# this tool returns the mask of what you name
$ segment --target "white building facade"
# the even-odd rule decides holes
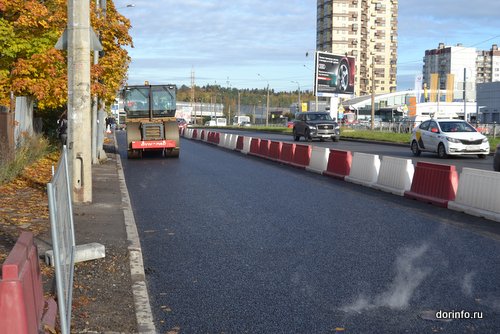
[[[481,122],[486,123],[500,123],[500,80],[495,82],[481,83],[477,84],[477,108],[479,116]]]

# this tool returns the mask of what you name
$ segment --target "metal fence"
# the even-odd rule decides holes
[[[66,146],[64,146],[61,157],[56,170],[50,182],[47,187],[49,210],[54,257],[54,264],[56,276],[56,283],[58,299],[58,304],[61,328],[61,334],[70,334],[74,267],[75,255],[75,242],[70,184],[68,170],[67,153]]]

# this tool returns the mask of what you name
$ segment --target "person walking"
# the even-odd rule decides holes
[[[58,137],[63,145],[67,145],[67,130],[68,126],[67,115],[67,111],[65,110],[60,117],[57,122],[58,123],[57,134],[58,132]]]

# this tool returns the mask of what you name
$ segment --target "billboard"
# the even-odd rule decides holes
[[[354,94],[355,62],[355,58],[342,55],[337,55],[325,52],[316,52],[315,73],[315,94],[318,96],[331,96],[341,94],[345,94],[350,95]]]

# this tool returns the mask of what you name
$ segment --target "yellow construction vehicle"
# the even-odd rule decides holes
[[[175,117],[176,109],[176,85],[151,85],[147,84],[139,86],[126,86],[122,92],[124,103],[124,109],[126,113],[126,128],[128,148],[128,158],[142,158],[143,151],[156,150],[162,152],[163,156],[178,157],[180,150],[178,125]]]

